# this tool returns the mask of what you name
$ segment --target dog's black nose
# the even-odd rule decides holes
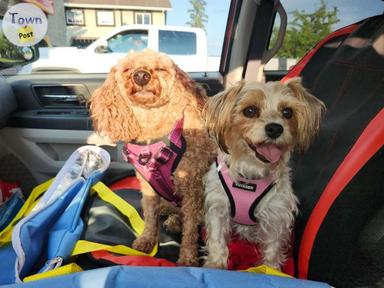
[[[136,84],[141,86],[145,86],[151,80],[151,76],[149,72],[144,70],[137,70],[133,75],[133,79]]]
[[[275,139],[279,137],[283,132],[283,126],[277,123],[270,123],[265,126],[265,131],[268,137]]]

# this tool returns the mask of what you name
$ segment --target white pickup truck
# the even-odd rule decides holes
[[[116,64],[118,60],[125,56],[129,51],[134,50],[136,51],[148,48],[168,54],[180,68],[187,72],[199,72],[218,71],[219,65],[219,57],[210,57],[208,60],[207,51],[207,40],[204,30],[198,28],[173,26],[137,25],[129,25],[116,28],[104,36],[99,38],[85,49],[79,49],[75,47],[60,47],[40,48],[40,59],[33,63],[26,65],[18,73],[24,73],[54,71],[71,71],[83,73],[108,73],[111,67]]]

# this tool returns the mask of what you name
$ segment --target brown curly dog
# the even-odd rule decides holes
[[[198,227],[202,220],[203,187],[202,178],[209,168],[210,163],[214,161],[215,146],[204,128],[204,123],[201,113],[207,97],[188,75],[176,66],[174,62],[166,55],[147,49],[141,52],[131,52],[112,69],[107,79],[101,87],[95,91],[90,100],[90,108],[94,126],[98,132],[107,136],[113,141],[121,141],[133,143],[150,143],[170,133],[178,120],[184,116],[184,121],[182,133],[186,143],[186,149],[181,159],[172,174],[175,196],[180,199],[179,208],[173,207],[169,203],[165,205],[159,194],[154,191],[153,186],[137,172],[143,194],[142,205],[144,212],[145,228],[143,234],[138,237],[133,244],[134,248],[144,252],[150,252],[158,240],[159,230],[159,215],[166,213],[172,213],[165,223],[170,231],[182,230],[182,238],[178,263],[184,265],[198,265],[198,240],[199,236]]]

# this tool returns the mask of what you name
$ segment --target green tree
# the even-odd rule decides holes
[[[324,0],[321,0],[320,6],[312,13],[305,13],[305,11],[294,10],[291,14],[293,15],[292,21],[289,22],[283,45],[280,49],[277,54],[278,57],[291,58],[300,58],[308,51],[319,41],[326,36],[332,31],[332,26],[340,21],[337,16],[338,12],[337,6],[329,10]],[[271,43],[274,43],[277,36],[277,28],[275,28],[273,32]]]
[[[190,16],[190,20],[185,24],[191,25],[189,26],[201,28],[205,30],[205,26],[204,24],[208,22],[208,16],[205,12],[206,1],[202,0],[190,0],[189,2],[192,6],[192,8],[187,10]]]

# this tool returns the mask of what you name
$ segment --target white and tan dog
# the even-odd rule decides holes
[[[286,259],[291,237],[291,232],[298,209],[298,200],[292,189],[288,161],[293,150],[304,151],[309,147],[311,141],[318,132],[322,116],[325,111],[324,104],[304,89],[298,77],[285,84],[278,82],[261,83],[255,82],[243,82],[211,98],[207,103],[205,110],[206,121],[209,132],[215,139],[219,149],[217,163],[212,165],[205,178],[205,223],[207,231],[205,248],[207,253],[205,267],[227,268],[228,252],[227,244],[232,233],[238,234],[240,238],[257,244],[263,256],[263,261],[254,265],[265,264],[278,269]]]

